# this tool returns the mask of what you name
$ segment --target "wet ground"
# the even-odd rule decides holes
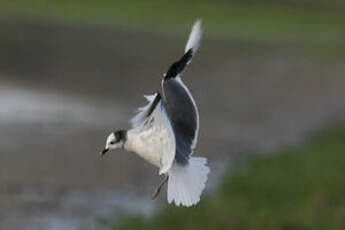
[[[97,158],[97,152],[102,149],[107,135],[112,131],[129,126],[128,121],[137,107],[146,103],[141,95],[151,93],[159,88],[162,75],[172,62],[181,55],[188,32],[174,35],[168,33],[137,31],[92,25],[69,25],[47,22],[1,18],[0,25],[0,229],[75,229],[81,226],[91,229],[95,226],[97,218],[106,218],[129,212],[149,213],[159,204],[165,205],[165,194],[155,203],[150,200],[151,192],[160,179],[157,175],[157,170],[134,155],[121,151],[110,153],[103,159]],[[201,123],[199,145],[195,154],[209,157],[211,168],[211,188],[225,165],[237,165],[251,152],[269,152],[284,146],[296,144],[329,124],[345,121],[345,60],[321,56],[306,44],[268,44],[260,42],[217,39],[206,34],[202,47],[183,78],[191,90],[199,107]]]

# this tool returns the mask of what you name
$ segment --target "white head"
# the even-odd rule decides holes
[[[99,153],[99,156],[103,156],[104,154],[110,150],[119,149],[119,148],[123,148],[127,137],[127,131],[125,130],[118,130],[120,131],[112,132],[107,138],[105,147],[103,151]]]

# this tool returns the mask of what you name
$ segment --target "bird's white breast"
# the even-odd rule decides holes
[[[127,140],[125,146],[127,150],[137,153],[141,157],[150,163],[160,168],[164,167],[163,158],[164,160],[163,154],[166,154],[171,151],[175,149],[175,147],[170,134],[168,128],[163,125],[153,125],[155,126],[143,127],[139,127],[128,131],[127,136]]]

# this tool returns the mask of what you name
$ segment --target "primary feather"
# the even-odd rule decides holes
[[[188,50],[192,49],[193,53],[193,55],[196,53],[199,48],[201,43],[202,33],[203,32],[202,29],[201,25],[202,23],[201,18],[194,23],[192,30],[185,48],[185,52],[188,52]]]

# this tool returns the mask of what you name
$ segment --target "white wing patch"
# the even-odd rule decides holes
[[[144,96],[148,102],[148,104],[144,106],[137,109],[137,113],[130,121],[132,128],[139,126],[145,119],[147,117],[149,110],[149,109],[151,106],[155,97],[157,96],[157,93],[156,93],[152,95],[144,95]]]
[[[202,34],[202,29],[201,25],[202,23],[201,18],[194,23],[194,24],[187,43],[185,48],[185,52],[186,52],[190,49],[194,50],[193,51],[193,55],[195,54],[200,46],[201,42]]]
[[[175,157],[176,148],[176,144],[175,137],[171,124],[164,106],[162,106],[162,101],[160,101],[155,110],[153,113],[153,116],[155,120],[154,122],[154,126],[160,127],[164,134],[160,137],[161,139],[160,141],[162,145],[162,154],[160,167],[159,174],[164,174],[168,172],[172,165]]]

